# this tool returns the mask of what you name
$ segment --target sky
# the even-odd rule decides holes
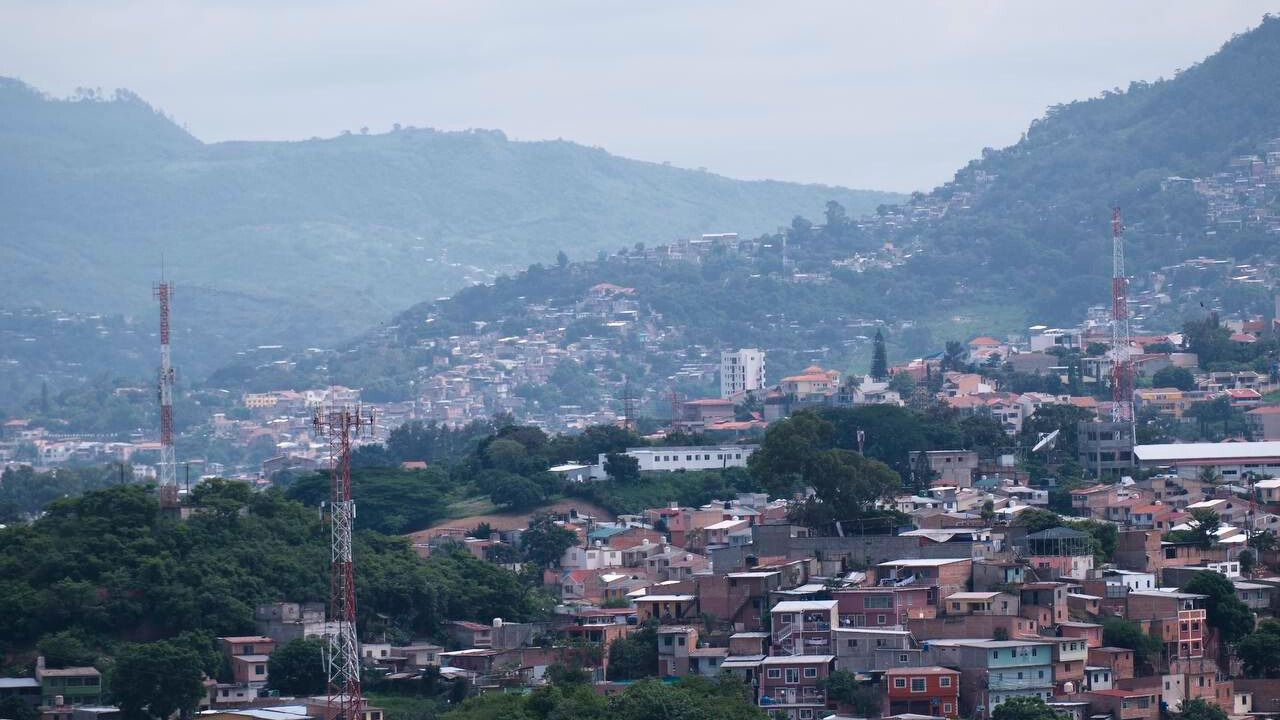
[[[495,128],[521,140],[561,138],[604,148],[616,154],[751,179],[767,178],[899,191],[926,190],[945,181],[983,148],[1009,145],[1050,105],[1093,96],[1136,79],[1155,80],[1197,62],[1280,6],[1280,1],[972,2],[830,2],[814,0],[697,2],[405,0],[0,0],[0,75],[17,77],[53,95],[68,95],[77,87],[128,88],[169,114],[201,140],[298,139],[356,131],[385,132],[394,124],[445,129]]]

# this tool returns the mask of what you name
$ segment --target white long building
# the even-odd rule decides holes
[[[657,447],[629,448],[624,454],[637,459],[640,472],[684,471],[721,469],[729,467],[745,467],[750,456],[760,446],[754,445],[721,445],[715,446]],[[606,454],[599,454],[598,467],[603,467],[606,460]]]
[[[1258,442],[1186,443],[1139,445],[1134,448],[1134,455],[1142,468],[1167,468],[1181,477],[1195,477],[1205,468],[1210,468],[1225,480],[1232,481],[1242,478],[1246,473],[1255,473],[1262,476],[1280,476],[1280,441]]]

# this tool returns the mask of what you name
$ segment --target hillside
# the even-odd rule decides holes
[[[478,321],[506,336],[554,332],[568,313],[579,312],[590,288],[602,282],[629,288],[651,342],[660,336],[662,348],[625,347],[619,367],[583,368],[598,378],[626,375],[652,396],[670,384],[669,377],[700,348],[753,345],[768,349],[772,378],[817,362],[840,369],[868,367],[869,337],[878,323],[888,324],[891,357],[936,352],[946,340],[1022,329],[1032,322],[1079,323],[1087,307],[1110,301],[1110,210],[1123,205],[1136,327],[1175,327],[1205,306],[1233,313],[1270,313],[1271,294],[1280,276],[1280,196],[1256,173],[1280,175],[1280,56],[1280,19],[1269,18],[1253,31],[1228,41],[1220,52],[1169,80],[1133,83],[1129,89],[1050,108],[1013,147],[986,150],[945,185],[862,218],[832,206],[816,226],[800,218],[784,231],[752,242],[722,245],[694,260],[684,248],[638,248],[561,268],[538,269],[460,292],[449,301],[421,303],[322,365],[316,358],[298,363],[299,370],[315,364],[348,383],[393,385],[392,397],[406,393],[415,369],[429,364],[447,337],[470,334]],[[1253,264],[1244,283],[1230,262],[1211,272],[1187,259],[1203,256]],[[589,394],[565,392],[550,399],[573,403],[592,400]],[[564,344],[601,328],[569,329]],[[250,384],[267,387],[280,380],[258,376]],[[1238,155],[1256,156],[1257,162],[1239,164]],[[565,379],[582,385],[583,376],[566,373]],[[688,353],[666,353],[663,348],[688,348]],[[219,377],[245,377],[243,369]]]
[[[33,305],[91,312],[151,312],[150,284],[159,276],[161,251],[178,289],[175,319],[214,337],[212,351],[264,343],[327,343],[386,319],[395,310],[533,262],[552,262],[560,249],[577,258],[624,246],[719,230],[758,234],[834,199],[861,211],[898,199],[897,195],[775,182],[743,182],[704,172],[630,160],[564,141],[513,142],[497,131],[443,132],[422,128],[294,142],[201,142],[130,92],[54,100],[16,80],[0,80],[0,208],[7,230],[0,237],[0,264],[11,270],[3,306]]]

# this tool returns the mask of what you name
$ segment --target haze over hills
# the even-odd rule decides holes
[[[7,303],[103,312],[150,312],[150,289],[164,259],[184,305],[174,318],[208,336],[211,351],[275,342],[327,343],[385,319],[403,307],[535,262],[554,262],[559,250],[584,258],[601,250],[719,230],[758,234],[785,223],[798,212],[817,212],[831,199],[861,213],[900,195],[812,185],[735,180],[710,173],[630,160],[566,141],[512,142],[499,131],[446,132],[407,128],[380,135],[352,135],[295,142],[201,142],[130,92],[57,101],[15,80],[0,80],[0,208],[7,227],[0,239],[0,264],[9,269]]]
[[[635,289],[635,298],[681,329],[690,343],[758,345],[770,349],[770,372],[785,374],[817,360],[839,368],[867,366],[869,325],[887,321],[895,356],[936,352],[945,340],[1022,329],[1032,322],[1078,323],[1088,306],[1110,302],[1110,212],[1116,203],[1124,207],[1135,326],[1175,327],[1206,308],[1270,315],[1280,259],[1280,183],[1237,182],[1240,155],[1257,156],[1261,173],[1280,171],[1280,71],[1280,19],[1268,18],[1255,30],[1230,40],[1216,55],[1168,80],[1134,83],[1126,90],[1105,91],[1098,98],[1052,107],[1013,147],[986,150],[945,185],[868,218],[812,218],[824,224],[814,229],[801,222],[744,253],[728,253],[694,265],[676,265],[636,252],[515,277],[492,286],[468,288],[447,302],[426,302],[398,316],[391,331],[374,331],[328,370],[345,366],[342,379],[354,383],[362,368],[377,367],[404,389],[425,343],[465,332],[477,321],[500,324],[505,334],[544,325],[528,307],[531,302],[563,306],[601,281]],[[1243,281],[1232,274],[1178,266],[1201,255],[1257,265]],[[779,252],[784,234],[790,249],[785,269]],[[1206,178],[1198,190],[1178,178]],[[387,366],[398,353],[413,359]]]

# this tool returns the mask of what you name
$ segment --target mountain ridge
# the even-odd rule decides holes
[[[8,304],[125,313],[150,312],[150,289],[163,253],[169,274],[179,286],[203,286],[268,303],[289,302],[306,306],[287,327],[269,328],[227,322],[213,307],[188,320],[221,333],[243,333],[247,344],[302,340],[325,345],[385,320],[396,310],[536,262],[552,262],[560,250],[579,258],[619,246],[715,231],[763,232],[834,199],[864,211],[901,195],[771,181],[747,181],[625,158],[565,141],[516,142],[497,131],[441,131],[405,127],[388,133],[281,142],[239,140],[205,144],[131,92],[83,92],[78,98],[57,101],[16,80],[0,80],[0,181],[9,191],[0,195],[0,209],[12,230],[0,239],[0,263],[18,270]]]

